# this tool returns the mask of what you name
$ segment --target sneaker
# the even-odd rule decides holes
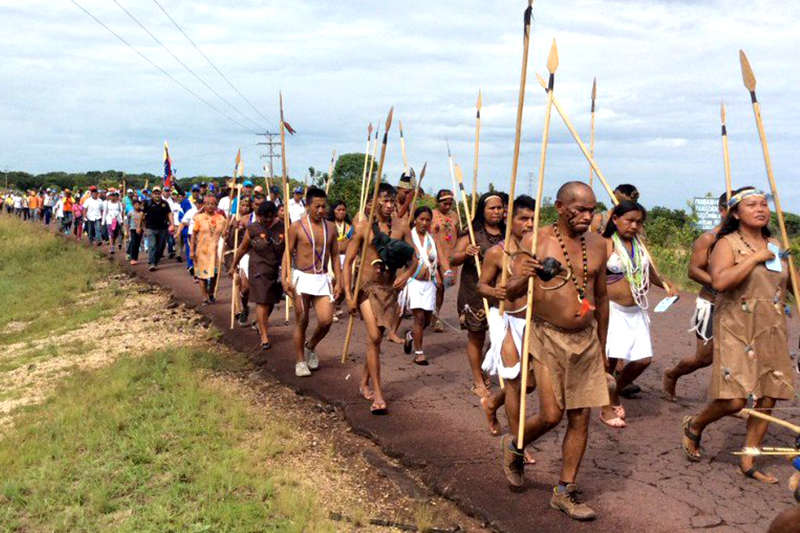
[[[315,351],[305,346],[304,348],[305,356],[307,363],[308,369],[315,370],[319,368],[319,362],[318,357]]]
[[[246,327],[247,325],[248,317],[249,313],[249,309],[244,309],[243,311],[239,313],[238,318],[238,322],[241,327]]]
[[[524,484],[524,454],[516,449],[512,442],[514,438],[510,435],[505,435],[501,441],[503,457],[503,467],[504,473],[510,485],[514,487],[522,487]]]
[[[434,326],[434,331],[438,333],[443,332],[444,330],[444,326],[441,320],[437,319]]]
[[[559,492],[557,487],[553,489],[553,494],[550,501],[551,508],[563,511],[566,515],[575,520],[584,521],[594,520],[596,516],[595,512],[584,503],[582,492],[575,484],[568,484],[565,492]]]
[[[307,363],[305,362],[300,362],[296,364],[295,373],[296,377],[307,377],[311,375],[311,372]]]

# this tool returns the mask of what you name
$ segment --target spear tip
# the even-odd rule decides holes
[[[535,72],[536,76],[539,83],[543,88],[547,89],[547,84],[546,82],[538,72]]]
[[[532,8],[534,1],[535,0],[528,0],[528,7],[531,8]]]
[[[551,74],[555,73],[559,65],[558,51],[555,38],[554,38],[550,49],[547,61],[547,66],[548,70]]]
[[[402,138],[403,134],[403,127],[402,120],[399,120],[399,129],[400,135]]]
[[[386,120],[385,127],[385,133],[388,133],[392,123],[393,113],[393,106],[390,110]]]
[[[427,166],[427,161],[426,161],[423,166],[421,170],[420,176],[420,180],[419,180],[420,182],[425,175],[425,174]]]
[[[479,93],[476,105],[477,108],[480,112],[480,110],[482,106],[482,94],[480,89],[479,88]]]
[[[596,76],[593,81],[592,92],[591,100],[592,98],[593,102],[596,98],[596,89],[597,91]]]
[[[721,120],[723,124],[726,122],[726,111],[725,107],[724,102],[721,102],[721,113],[720,111],[721,116]]]
[[[455,163],[454,168],[454,173],[457,180],[459,184],[463,184],[463,173],[459,165]]]
[[[740,50],[739,53],[743,79],[744,84],[747,89],[752,93],[754,93],[756,88],[756,79],[753,72],[748,60],[743,50]]]
[[[371,123],[370,121],[368,128],[368,139],[371,136],[373,129],[372,121]]]

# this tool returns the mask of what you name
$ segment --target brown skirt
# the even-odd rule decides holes
[[[386,285],[374,283],[369,283],[360,289],[357,299],[357,303],[359,308],[363,302],[369,300],[378,326],[384,328],[393,328],[397,317],[398,306],[397,303],[397,292],[392,285]]]

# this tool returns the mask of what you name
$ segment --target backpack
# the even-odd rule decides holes
[[[373,231],[374,237],[372,243],[375,247],[379,257],[384,264],[389,270],[394,271],[407,265],[411,260],[415,251],[414,247],[403,240],[389,238],[391,237],[379,229],[378,223],[373,223]]]

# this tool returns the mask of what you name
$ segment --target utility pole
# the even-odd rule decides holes
[[[260,154],[260,158],[269,158],[269,170],[270,182],[272,182],[274,175],[274,164],[273,160],[281,157],[279,152],[276,154],[276,148],[281,146],[281,142],[275,138],[279,138],[279,133],[266,132],[262,133],[258,133],[257,136],[263,136],[266,138],[266,142],[255,143],[260,146],[267,146],[267,154]]]

